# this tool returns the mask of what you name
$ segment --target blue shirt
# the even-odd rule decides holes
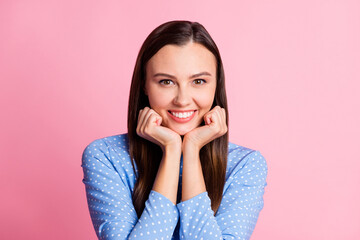
[[[263,197],[267,174],[267,164],[260,152],[229,142],[227,169],[222,201],[215,216],[211,208],[211,201],[206,191],[181,203],[182,155],[181,159],[177,205],[173,204],[169,199],[156,191],[152,190],[145,204],[145,209],[139,219],[132,203],[132,194],[136,180],[128,150],[128,139],[125,133],[94,140],[85,148],[82,157],[82,166],[84,175],[83,182],[85,186],[90,215],[97,235],[99,239],[113,240],[118,239],[202,239],[206,240],[219,239],[249,239],[254,229],[260,212],[264,206]],[[135,172],[137,168],[135,163]]]

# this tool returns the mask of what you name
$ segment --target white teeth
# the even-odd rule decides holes
[[[178,118],[187,118],[193,114],[195,112],[193,111],[189,112],[181,113],[176,113],[172,112],[170,113]]]

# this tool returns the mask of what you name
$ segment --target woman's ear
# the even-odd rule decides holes
[[[143,86],[143,90],[146,96],[147,94],[148,96],[146,88],[144,87]]]

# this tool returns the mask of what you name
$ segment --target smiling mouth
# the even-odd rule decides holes
[[[175,118],[186,119],[192,116],[196,111],[196,110],[189,111],[175,112],[175,111],[173,112],[169,110],[168,112],[173,116],[177,117]]]
[[[177,122],[181,123],[185,123],[188,122],[193,119],[197,110],[188,111],[180,112],[173,112],[169,110],[168,113],[171,118]]]

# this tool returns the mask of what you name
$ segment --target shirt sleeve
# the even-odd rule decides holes
[[[263,199],[264,189],[267,185],[266,181],[267,173],[267,165],[265,159],[259,151],[253,151],[243,158],[240,162],[234,169],[228,180],[231,184],[226,184],[227,188],[224,191],[223,198],[215,217],[211,207],[211,201],[206,191],[177,205],[180,215],[180,231],[181,239],[204,239],[208,240],[217,239],[249,239],[254,229],[260,212],[263,208],[264,203]]]
[[[83,182],[85,185],[87,200],[90,214],[94,228],[99,239],[109,240],[138,239],[171,239],[179,217],[178,211],[175,205],[167,198],[161,194],[152,190],[145,204],[145,208],[139,220],[138,218],[133,203],[130,189],[126,179],[119,174],[118,170],[114,167],[110,151],[105,143],[100,139],[94,141],[85,148],[82,157],[82,166],[84,175]]]

